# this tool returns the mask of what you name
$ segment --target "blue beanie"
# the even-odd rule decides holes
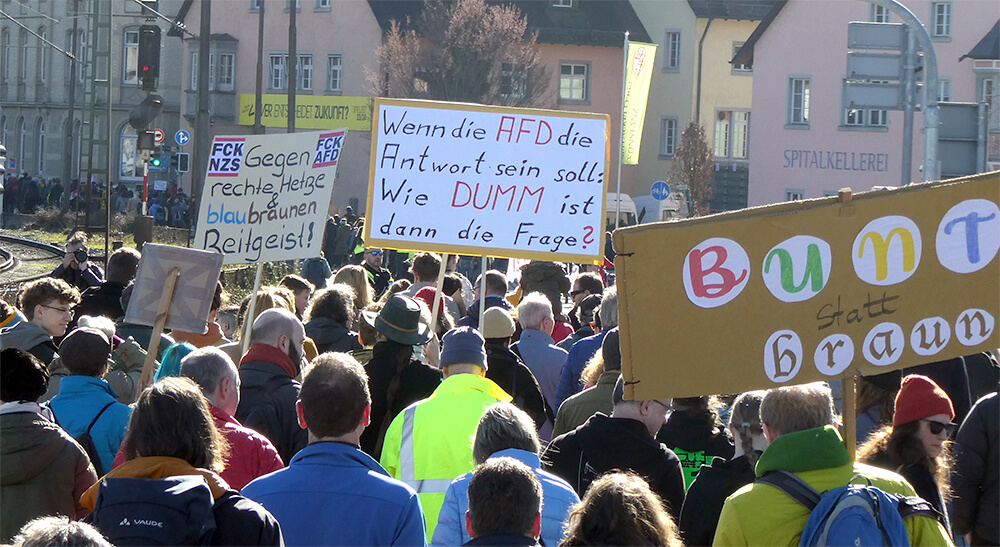
[[[485,340],[477,330],[467,326],[453,329],[443,336],[443,347],[440,359],[440,367],[456,364],[473,364],[487,370],[486,354],[484,346]]]

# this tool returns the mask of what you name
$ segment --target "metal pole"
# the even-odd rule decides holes
[[[287,133],[295,133],[297,76],[298,72],[297,61],[296,9],[296,5],[299,0],[288,0],[289,5],[288,60],[287,110]]]
[[[210,147],[212,142],[210,113],[209,106],[209,58],[211,41],[211,0],[201,0],[199,48],[198,59],[197,93],[198,109],[196,114],[194,142],[194,165],[192,170],[191,191],[191,197],[200,203],[202,187],[206,176]],[[194,207],[195,223],[199,221],[197,217],[200,207]]]
[[[616,184],[615,230],[617,230],[619,225],[620,207],[621,201],[620,197],[621,191],[621,174],[623,155],[623,148],[624,116],[626,84],[628,65],[629,33],[627,30],[624,36],[623,53],[622,86],[620,116],[618,145],[619,147],[617,177]]]
[[[915,87],[915,71],[917,63],[917,46],[916,33],[907,26],[907,42],[906,49],[903,53],[904,59],[903,83],[905,93],[904,110],[903,141],[901,173],[901,185],[905,185],[912,183],[912,158]]]
[[[263,86],[262,82],[263,74],[264,27],[265,4],[265,0],[258,0],[259,9],[258,18],[258,33],[255,98],[254,134],[263,134],[265,130],[262,124],[262,102]]]
[[[77,74],[79,58],[70,60],[70,66],[68,98],[68,110],[66,136],[63,149],[63,179],[64,189],[63,200],[60,205],[63,212],[67,211],[69,206],[69,189],[73,172],[74,135]],[[70,51],[73,55],[77,56],[78,40],[79,5],[77,0],[70,0],[73,5],[73,18]]]
[[[106,215],[104,255],[106,269],[110,253],[111,223],[112,218],[111,201],[111,183],[114,161],[114,148],[112,144],[112,122],[113,118],[112,87],[112,65],[109,57],[107,69],[107,103],[108,125],[107,130],[108,134],[107,157],[107,177],[105,181],[105,205]],[[108,10],[108,42],[109,52],[114,51],[114,45],[115,37],[113,19],[113,3],[109,1]],[[95,44],[97,38],[95,35]]]

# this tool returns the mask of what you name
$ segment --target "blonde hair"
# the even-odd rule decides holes
[[[813,383],[775,388],[768,391],[760,404],[760,414],[762,422],[773,430],[777,435],[781,435],[835,424],[835,415],[831,389],[825,382],[813,382]]]
[[[604,360],[602,351],[597,351],[586,363],[585,367],[581,373],[581,380],[586,388],[591,387],[597,384],[601,375],[605,372]]]
[[[334,278],[334,283],[342,283],[351,287],[355,292],[354,306],[356,310],[363,310],[369,306],[373,300],[372,291],[363,267],[355,265],[346,265],[339,269]]]
[[[256,295],[256,302],[254,308],[254,316],[250,318],[245,317],[249,309],[250,296],[245,297],[240,307],[239,315],[240,327],[238,331],[238,341],[249,335],[253,323],[260,314],[267,309],[280,308],[295,313],[295,295],[289,288],[274,286],[262,286]]]

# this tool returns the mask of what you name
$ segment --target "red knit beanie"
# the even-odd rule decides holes
[[[928,377],[914,374],[906,376],[902,381],[901,386],[895,400],[895,409],[893,421],[893,427],[897,426],[939,414],[945,414],[949,416],[949,420],[954,420],[955,414],[952,403],[947,393]]]

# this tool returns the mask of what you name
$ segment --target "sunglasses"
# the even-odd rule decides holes
[[[942,431],[947,431],[948,435],[951,435],[957,427],[957,424],[951,423],[947,423],[947,424],[931,420],[923,419],[923,422],[927,423],[929,429],[932,434],[937,435],[942,434]]]
[[[369,251],[369,254],[373,256],[381,256],[383,255],[383,251]]]
[[[574,290],[569,293],[572,297],[576,297],[574,296],[584,293],[582,292],[586,292],[586,290]]]

